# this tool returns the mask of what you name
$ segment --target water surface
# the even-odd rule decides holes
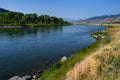
[[[10,29],[0,29],[0,80],[4,80],[7,78],[9,78],[16,75],[21,76],[19,75],[33,74],[37,72],[38,70],[40,71],[46,68],[59,59],[64,56],[69,56],[73,54],[79,50],[81,48],[95,42],[95,38],[94,40],[90,35],[90,33],[100,30],[107,29],[104,27],[79,25],[75,25],[74,26],[70,26],[46,27],[36,28]]]

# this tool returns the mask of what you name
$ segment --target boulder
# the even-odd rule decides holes
[[[22,80],[31,80],[32,77],[28,75],[24,76],[23,75]]]
[[[9,79],[7,80],[24,80],[19,76],[15,76]]]
[[[36,79],[38,77],[35,75],[33,75],[33,79]]]
[[[24,76],[22,78],[19,76],[15,76],[7,80],[31,80],[32,77],[28,75]]]
[[[64,56],[61,58],[61,62],[63,62],[67,60],[67,58],[68,57]]]

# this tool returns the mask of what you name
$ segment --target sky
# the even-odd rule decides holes
[[[60,17],[64,18],[79,19],[85,19],[90,17],[104,15],[119,14],[120,12],[120,0],[0,0],[0,7],[3,8],[13,11],[21,12],[26,13],[37,13],[38,15],[42,15],[46,14],[52,16]]]

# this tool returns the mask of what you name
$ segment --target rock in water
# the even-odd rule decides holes
[[[23,75],[22,80],[31,80],[31,76],[27,75],[25,76],[24,77]]]
[[[33,79],[36,79],[36,75],[35,76],[34,74]]]
[[[22,78],[18,76],[15,76],[9,79],[7,80],[24,80]]]
[[[7,80],[31,80],[32,77],[27,75],[28,76],[23,76],[22,78],[19,76],[15,76]]]
[[[65,56],[61,58],[61,62],[63,62],[67,60],[67,57]]]

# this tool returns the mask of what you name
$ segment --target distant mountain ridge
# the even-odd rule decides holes
[[[97,16],[91,18],[85,19],[88,20],[97,20],[95,19],[99,20],[107,18],[116,18],[120,17],[120,14],[116,14],[118,15],[109,15]]]
[[[85,19],[86,20],[78,20],[73,23],[78,24],[93,24],[106,23],[120,23],[120,14],[115,14],[117,15],[109,15],[97,16]]]
[[[10,12],[10,11],[3,8],[0,8],[0,12]]]

